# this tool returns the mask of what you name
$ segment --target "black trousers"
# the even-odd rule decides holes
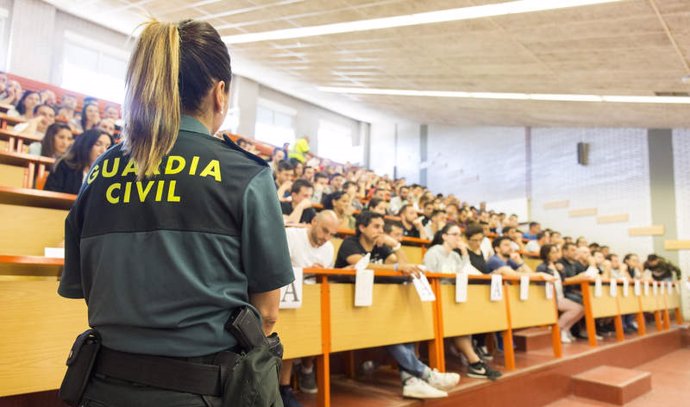
[[[214,397],[204,397],[197,395],[150,387],[97,375],[92,377],[87,387],[80,407],[197,407],[214,407],[221,401]]]

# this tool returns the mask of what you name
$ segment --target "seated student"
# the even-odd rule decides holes
[[[403,206],[398,214],[403,225],[403,232],[406,237],[412,237],[416,238],[429,239],[423,226],[421,220],[413,206],[409,204]]]
[[[558,309],[561,313],[558,323],[561,330],[560,334],[561,338],[561,342],[567,344],[572,343],[575,339],[569,330],[584,316],[584,309],[582,305],[565,297],[557,298],[557,303]],[[556,280],[562,280],[560,273],[555,265],[561,257],[561,253],[557,245],[545,244],[540,249],[540,256],[543,262],[537,268],[537,272],[547,274],[556,278]]]
[[[338,220],[334,212],[329,210],[324,210],[315,215],[307,228],[287,228],[286,232],[292,267],[312,267],[333,268],[334,248],[331,240],[337,232]],[[290,385],[290,380],[295,359],[283,360],[280,375],[280,393],[285,407],[302,407],[300,403],[295,398]],[[314,357],[301,359],[301,365],[297,372],[300,390],[305,393],[313,394],[318,391],[316,384],[314,369]]]
[[[40,137],[44,137],[47,128],[55,122],[55,111],[52,106],[45,104],[34,106],[33,118],[23,123],[18,124],[14,127],[14,131],[24,134],[32,135]],[[39,144],[41,143],[35,142]]]
[[[651,277],[656,281],[671,281],[679,279],[681,274],[679,268],[664,258],[655,254],[650,254],[647,259],[644,265],[645,273],[651,273]]]
[[[539,253],[542,246],[546,244],[550,244],[550,237],[549,232],[545,231],[540,231],[535,235],[535,239],[531,239],[525,246],[525,251],[531,253]]]
[[[294,166],[288,161],[284,160],[280,162],[279,161],[277,171],[274,173],[277,192],[280,201],[285,201],[290,196],[290,192],[292,185],[294,177]]]
[[[273,171],[275,176],[278,170],[279,163],[285,160],[286,156],[284,150],[276,147],[273,151],[271,156],[271,160],[269,165]]]
[[[625,262],[621,262],[619,256],[611,252],[605,259],[610,263],[610,278],[620,280],[627,279],[625,280],[631,281],[632,277],[628,270],[628,268]],[[637,331],[637,325],[635,322],[635,316],[631,314],[622,315],[623,328],[625,333],[628,334],[633,333]]]
[[[483,238],[480,245],[481,250],[484,255],[485,259],[487,260],[495,254],[492,245],[492,240],[488,237],[492,233],[491,230],[490,223],[481,221],[479,225],[483,231]]]
[[[388,208],[388,202],[385,201],[377,198],[373,198],[368,202],[367,209],[369,211],[381,214],[385,216],[387,214]]]
[[[74,194],[78,194],[81,187],[92,165],[100,155],[104,153],[112,144],[112,138],[107,133],[95,129],[85,132],[79,136],[66,154],[55,164],[55,169],[47,178],[44,190]]]
[[[561,251],[561,257],[555,265],[565,283],[588,281],[593,280],[598,275],[599,271],[596,267],[587,247],[578,248],[575,244],[570,242],[563,244]],[[569,299],[579,304],[583,304],[582,292],[578,285],[569,285],[564,287],[564,296]],[[572,327],[576,337],[583,339],[588,339],[586,331],[577,324]],[[604,339],[601,336],[595,335],[598,340]]]
[[[339,220],[340,228],[353,230],[355,227],[355,218],[352,216],[354,209],[351,204],[352,198],[346,193],[342,191],[337,191],[331,195],[332,210],[335,212]]]
[[[349,195],[351,199],[351,204],[354,210],[360,211],[364,208],[357,196],[358,188],[357,183],[350,181],[346,181],[342,187],[343,192]]]
[[[538,239],[537,235],[542,231],[541,229],[541,225],[537,222],[530,222],[528,227],[528,231],[524,236],[526,239],[531,240],[536,240]]]
[[[487,271],[491,273],[497,271],[504,275],[511,275],[516,276],[518,272],[528,273],[532,271],[526,263],[522,259],[518,253],[514,251],[511,244],[512,240],[505,236],[494,238],[492,245],[496,254],[488,259],[486,267]]]
[[[424,264],[428,271],[452,274],[457,274],[461,272],[466,265],[470,263],[467,246],[462,239],[462,233],[459,226],[452,223],[448,223],[437,233],[432,242],[424,257]],[[475,378],[496,380],[502,374],[492,369],[481,360],[480,356],[473,350],[471,335],[458,337],[452,338],[451,340],[455,348],[456,353],[461,352],[469,362],[467,376]],[[456,250],[460,251],[462,255],[458,254]]]
[[[56,159],[61,158],[68,150],[74,141],[74,137],[70,127],[64,123],[54,123],[48,127],[41,143],[32,143],[29,148],[29,154],[35,155],[39,155]]]
[[[332,201],[335,193],[342,191],[345,179],[341,173],[336,173],[331,175],[329,183],[327,190],[322,193],[322,200],[321,202],[325,209],[333,209],[333,205]]]
[[[383,215],[368,211],[364,211],[358,215],[356,225],[356,236],[349,237],[344,240],[338,252],[335,267],[340,268],[354,266],[365,254],[370,254],[370,263],[390,265],[396,270],[408,275],[418,273],[419,269],[415,266],[404,263],[398,263],[397,253],[401,246],[397,240],[383,233],[384,223]],[[401,369],[401,379],[403,383],[403,396],[414,398],[438,398],[447,396],[447,390],[457,385],[460,379],[459,375],[455,373],[441,373],[428,367],[416,356],[414,343],[386,346],[387,350],[396,361]]]
[[[403,206],[409,204],[408,197],[409,199],[410,187],[403,185],[399,189],[397,195],[390,200],[390,206],[389,210],[391,214],[397,214]]]
[[[94,100],[88,101],[85,99],[81,114],[80,127],[81,125],[81,131],[86,131],[97,127],[99,122],[101,121],[99,108],[98,103]]]
[[[635,253],[629,253],[624,256],[623,261],[625,265],[630,276],[634,279],[643,279],[643,272],[640,263],[639,258]]]
[[[14,80],[9,80],[6,86],[4,92],[0,96],[0,103],[7,104],[14,107],[8,111],[8,115],[13,116],[18,116],[19,114],[16,110],[16,105],[21,98],[23,91],[21,85],[18,81]]]
[[[314,174],[314,193],[312,198],[312,202],[317,203],[321,203],[323,198],[328,192],[328,181],[329,179],[327,174],[323,172],[318,172]]]
[[[306,224],[311,223],[312,219],[316,216],[316,212],[312,207],[311,196],[313,192],[313,188],[312,184],[305,180],[301,179],[297,179],[292,185],[291,190],[291,202],[280,202],[283,215],[286,224],[292,224],[301,223]]]
[[[23,93],[16,106],[16,112],[8,112],[8,115],[17,116],[24,119],[29,120],[34,117],[34,108],[40,104],[40,96],[38,92],[28,90]]]
[[[430,216],[430,220],[426,224],[424,227],[427,236],[435,236],[437,232],[439,232],[446,224],[446,214],[444,210],[433,210]]]
[[[306,180],[310,182],[313,182],[316,171],[314,167],[309,166],[305,166],[302,174],[301,178]]]
[[[116,136],[115,135],[116,128],[115,121],[109,118],[105,118],[101,120],[100,121],[97,126],[98,129],[107,133],[112,137]]]
[[[522,234],[516,227],[512,226],[507,226],[503,228],[503,235],[501,235],[510,239],[513,251],[518,252],[524,250],[524,244],[522,241]]]

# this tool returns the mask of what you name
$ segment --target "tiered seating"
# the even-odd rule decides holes
[[[332,283],[332,276],[354,276],[353,270],[305,269],[305,273],[318,275],[318,284],[304,285],[302,308],[281,310],[277,327],[285,346],[285,359],[317,355],[317,374],[319,385],[318,406],[330,407],[330,359],[332,354],[399,343],[422,342],[427,348],[431,367],[445,371],[444,339],[458,336],[494,332],[502,333],[504,345],[504,365],[506,370],[515,369],[516,364],[513,343],[513,330],[538,327],[550,334],[553,356],[562,356],[555,296],[547,298],[543,278],[531,275],[528,300],[521,300],[519,279],[503,278],[502,299],[490,301],[490,276],[469,276],[467,302],[459,303],[455,300],[454,274],[427,273],[436,298],[435,302],[421,302],[412,285],[374,284],[374,304],[370,307],[354,307],[354,284]],[[43,248],[59,246],[63,239],[64,219],[76,196],[25,188],[43,175],[51,160],[18,153],[10,148],[10,152],[0,153],[0,211],[3,215],[4,232],[0,238],[0,309],[7,311],[0,314],[0,340],[4,345],[0,350],[0,357],[6,362],[0,365],[0,397],[56,389],[64,373],[64,361],[74,337],[88,326],[85,302],[63,299],[56,294],[57,280],[64,260],[43,258]],[[637,314],[640,336],[645,334],[645,311],[655,314],[657,331],[668,330],[671,326],[669,310],[673,310],[680,324],[680,301],[676,287],[636,296],[631,285],[626,297],[620,284],[612,297],[606,282],[601,296],[595,296],[590,283],[581,283],[590,345],[597,346],[593,319],[612,316],[616,321],[617,340],[624,340],[620,315]],[[412,263],[421,263],[429,240],[404,238],[403,250]],[[7,133],[8,147],[15,147],[31,140],[19,138],[9,130],[0,130],[0,136]],[[354,233],[350,230],[342,230],[333,242],[337,249],[343,238]],[[389,270],[376,270],[376,277],[401,276]],[[256,145],[263,154],[269,155],[273,147],[266,145]],[[526,262],[534,269],[540,261],[526,255]],[[0,115],[6,128],[12,125],[10,120]]]

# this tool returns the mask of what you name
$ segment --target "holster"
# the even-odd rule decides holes
[[[240,359],[234,364],[231,371],[224,375],[222,407],[284,407],[279,391],[279,377],[281,365],[282,349],[279,337],[274,333],[268,339],[267,344],[260,345],[241,355]]]
[[[72,347],[66,362],[68,367],[59,391],[59,397],[67,404],[71,406],[78,406],[81,400],[92,373],[95,362],[101,346],[101,338],[97,331],[89,329],[77,337]]]

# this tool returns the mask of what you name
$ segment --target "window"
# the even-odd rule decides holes
[[[264,99],[259,99],[257,110],[255,133],[256,139],[279,147],[286,143],[294,144],[295,139],[294,120],[297,111]]]
[[[317,137],[318,141],[318,156],[330,159],[337,162],[343,163],[348,162],[353,163],[357,163],[361,161],[362,152],[362,148],[358,146],[353,146],[352,135],[352,130],[350,127],[341,125],[325,120],[320,120]]]
[[[117,103],[122,103],[124,99],[124,89],[128,58],[128,53],[124,51],[66,31],[63,54],[62,75],[61,87]]]
[[[5,71],[7,64],[7,56],[8,46],[6,33],[8,26],[9,13],[7,9],[0,8],[0,70]]]

